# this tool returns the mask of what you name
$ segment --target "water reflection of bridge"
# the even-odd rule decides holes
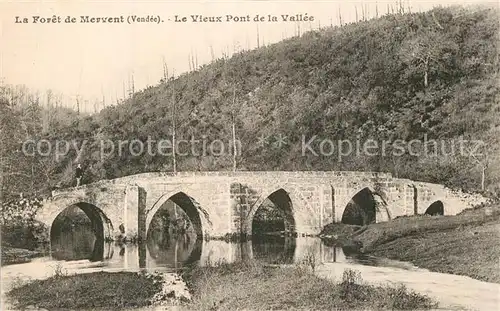
[[[327,246],[318,238],[281,238],[279,239],[247,241],[236,243],[217,240],[206,241],[198,239],[187,243],[181,239],[176,239],[166,248],[159,248],[151,243],[136,245],[126,244],[122,245],[107,243],[103,245],[104,251],[103,260],[115,268],[134,269],[144,268],[153,269],[165,269],[180,268],[189,264],[210,265],[217,263],[231,263],[239,261],[254,259],[268,263],[293,264],[302,263],[312,259],[316,262],[347,262],[346,256],[341,248]]]

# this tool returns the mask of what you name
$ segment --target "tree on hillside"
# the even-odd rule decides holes
[[[402,60],[408,67],[407,77],[411,78],[417,75],[423,75],[423,86],[426,90],[429,85],[429,80],[431,75],[440,76],[444,71],[448,70],[447,65],[453,61],[454,57],[458,50],[457,44],[449,37],[447,33],[431,29],[427,29],[413,35],[413,37],[405,41],[401,47],[399,55]]]
[[[163,76],[161,80],[160,79],[160,83],[167,83],[169,79],[169,75],[168,66],[166,62],[164,55],[162,58],[163,74]]]
[[[236,86],[233,86],[233,91],[232,102],[231,106],[233,107],[231,115],[231,121],[232,127],[231,125],[232,132],[232,136],[233,156],[233,171],[236,171],[237,165],[236,161],[237,153],[236,132],[236,122],[235,124],[236,116],[236,110],[235,112],[236,106]]]
[[[12,104],[11,98],[8,98],[9,88],[2,84],[0,87],[0,172],[0,204],[8,196],[13,195],[20,186],[27,186],[23,183],[29,176],[23,170],[24,166],[20,165],[23,159],[20,146],[24,136],[21,124],[18,120],[20,119],[20,110]]]
[[[174,175],[177,171],[177,167],[176,156],[177,151],[176,148],[176,130],[177,114],[176,105],[177,107],[175,88],[175,84],[172,84],[172,94],[171,109],[171,113],[172,135],[172,145],[173,151],[172,149],[173,163],[173,169]]]
[[[480,183],[482,192],[486,189],[486,184],[487,172],[492,164],[498,161],[498,154],[500,147],[500,138],[499,140],[500,129],[490,131],[487,135],[484,136],[482,140],[477,140],[469,146],[466,146],[465,150],[470,161],[475,164],[479,168],[481,176],[481,180]]]
[[[239,153],[237,140],[238,140],[236,131],[239,126],[240,121],[238,119],[242,105],[242,96],[241,87],[234,78],[227,76],[221,82],[218,87],[217,91],[212,93],[214,97],[212,100],[214,104],[214,108],[218,111],[225,122],[223,123],[231,125],[228,128],[222,129],[221,134],[229,134],[227,138],[231,145],[231,146],[227,151],[231,150],[231,166],[233,171],[235,171],[237,167],[237,158]],[[228,164],[229,160],[226,155],[219,159],[219,163],[225,166]],[[224,137],[218,137],[219,140]]]

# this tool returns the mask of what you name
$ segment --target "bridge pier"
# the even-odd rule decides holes
[[[125,190],[125,196],[123,212],[123,219],[124,221],[123,232],[117,232],[118,235],[123,235],[129,239],[133,237],[138,237],[138,230],[139,216],[138,212],[139,200],[139,188],[136,186],[128,186]]]
[[[147,238],[146,217],[146,213],[147,205],[146,207],[147,197],[147,193],[145,189],[141,187],[138,187],[138,201],[137,212],[138,216],[132,219],[134,222],[137,218],[136,226],[137,225],[138,238],[139,242],[145,242]]]
[[[147,233],[146,228],[146,205],[147,193],[145,189],[136,185],[128,185],[125,190],[125,194],[123,210],[123,231],[115,231],[115,236],[118,237],[125,238],[130,241],[140,240],[145,241]]]

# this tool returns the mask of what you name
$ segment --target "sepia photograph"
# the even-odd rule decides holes
[[[239,310],[459,310],[500,311],[500,2],[492,0],[357,0],[116,1],[0,1],[0,310],[198,311]]]

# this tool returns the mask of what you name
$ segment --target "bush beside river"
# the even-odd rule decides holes
[[[108,308],[141,307],[150,305],[155,294],[161,291],[161,283],[157,282],[158,278],[131,272],[121,272],[113,273],[100,272],[96,273],[66,276],[59,274],[45,280],[37,280],[12,290],[8,294],[9,299],[15,302],[14,306],[20,309],[32,306],[49,310],[73,310],[77,309],[86,310],[97,308]]]
[[[294,266],[272,267],[263,265],[255,261],[230,264],[221,264],[210,267],[198,267],[188,273],[185,277],[193,292],[193,301],[190,307],[194,310],[339,310],[361,309],[366,310],[409,309],[427,309],[433,307],[434,303],[430,298],[413,292],[403,287],[382,287],[363,284],[359,273],[353,270],[345,270],[342,282],[336,283],[318,277],[306,266]]]

